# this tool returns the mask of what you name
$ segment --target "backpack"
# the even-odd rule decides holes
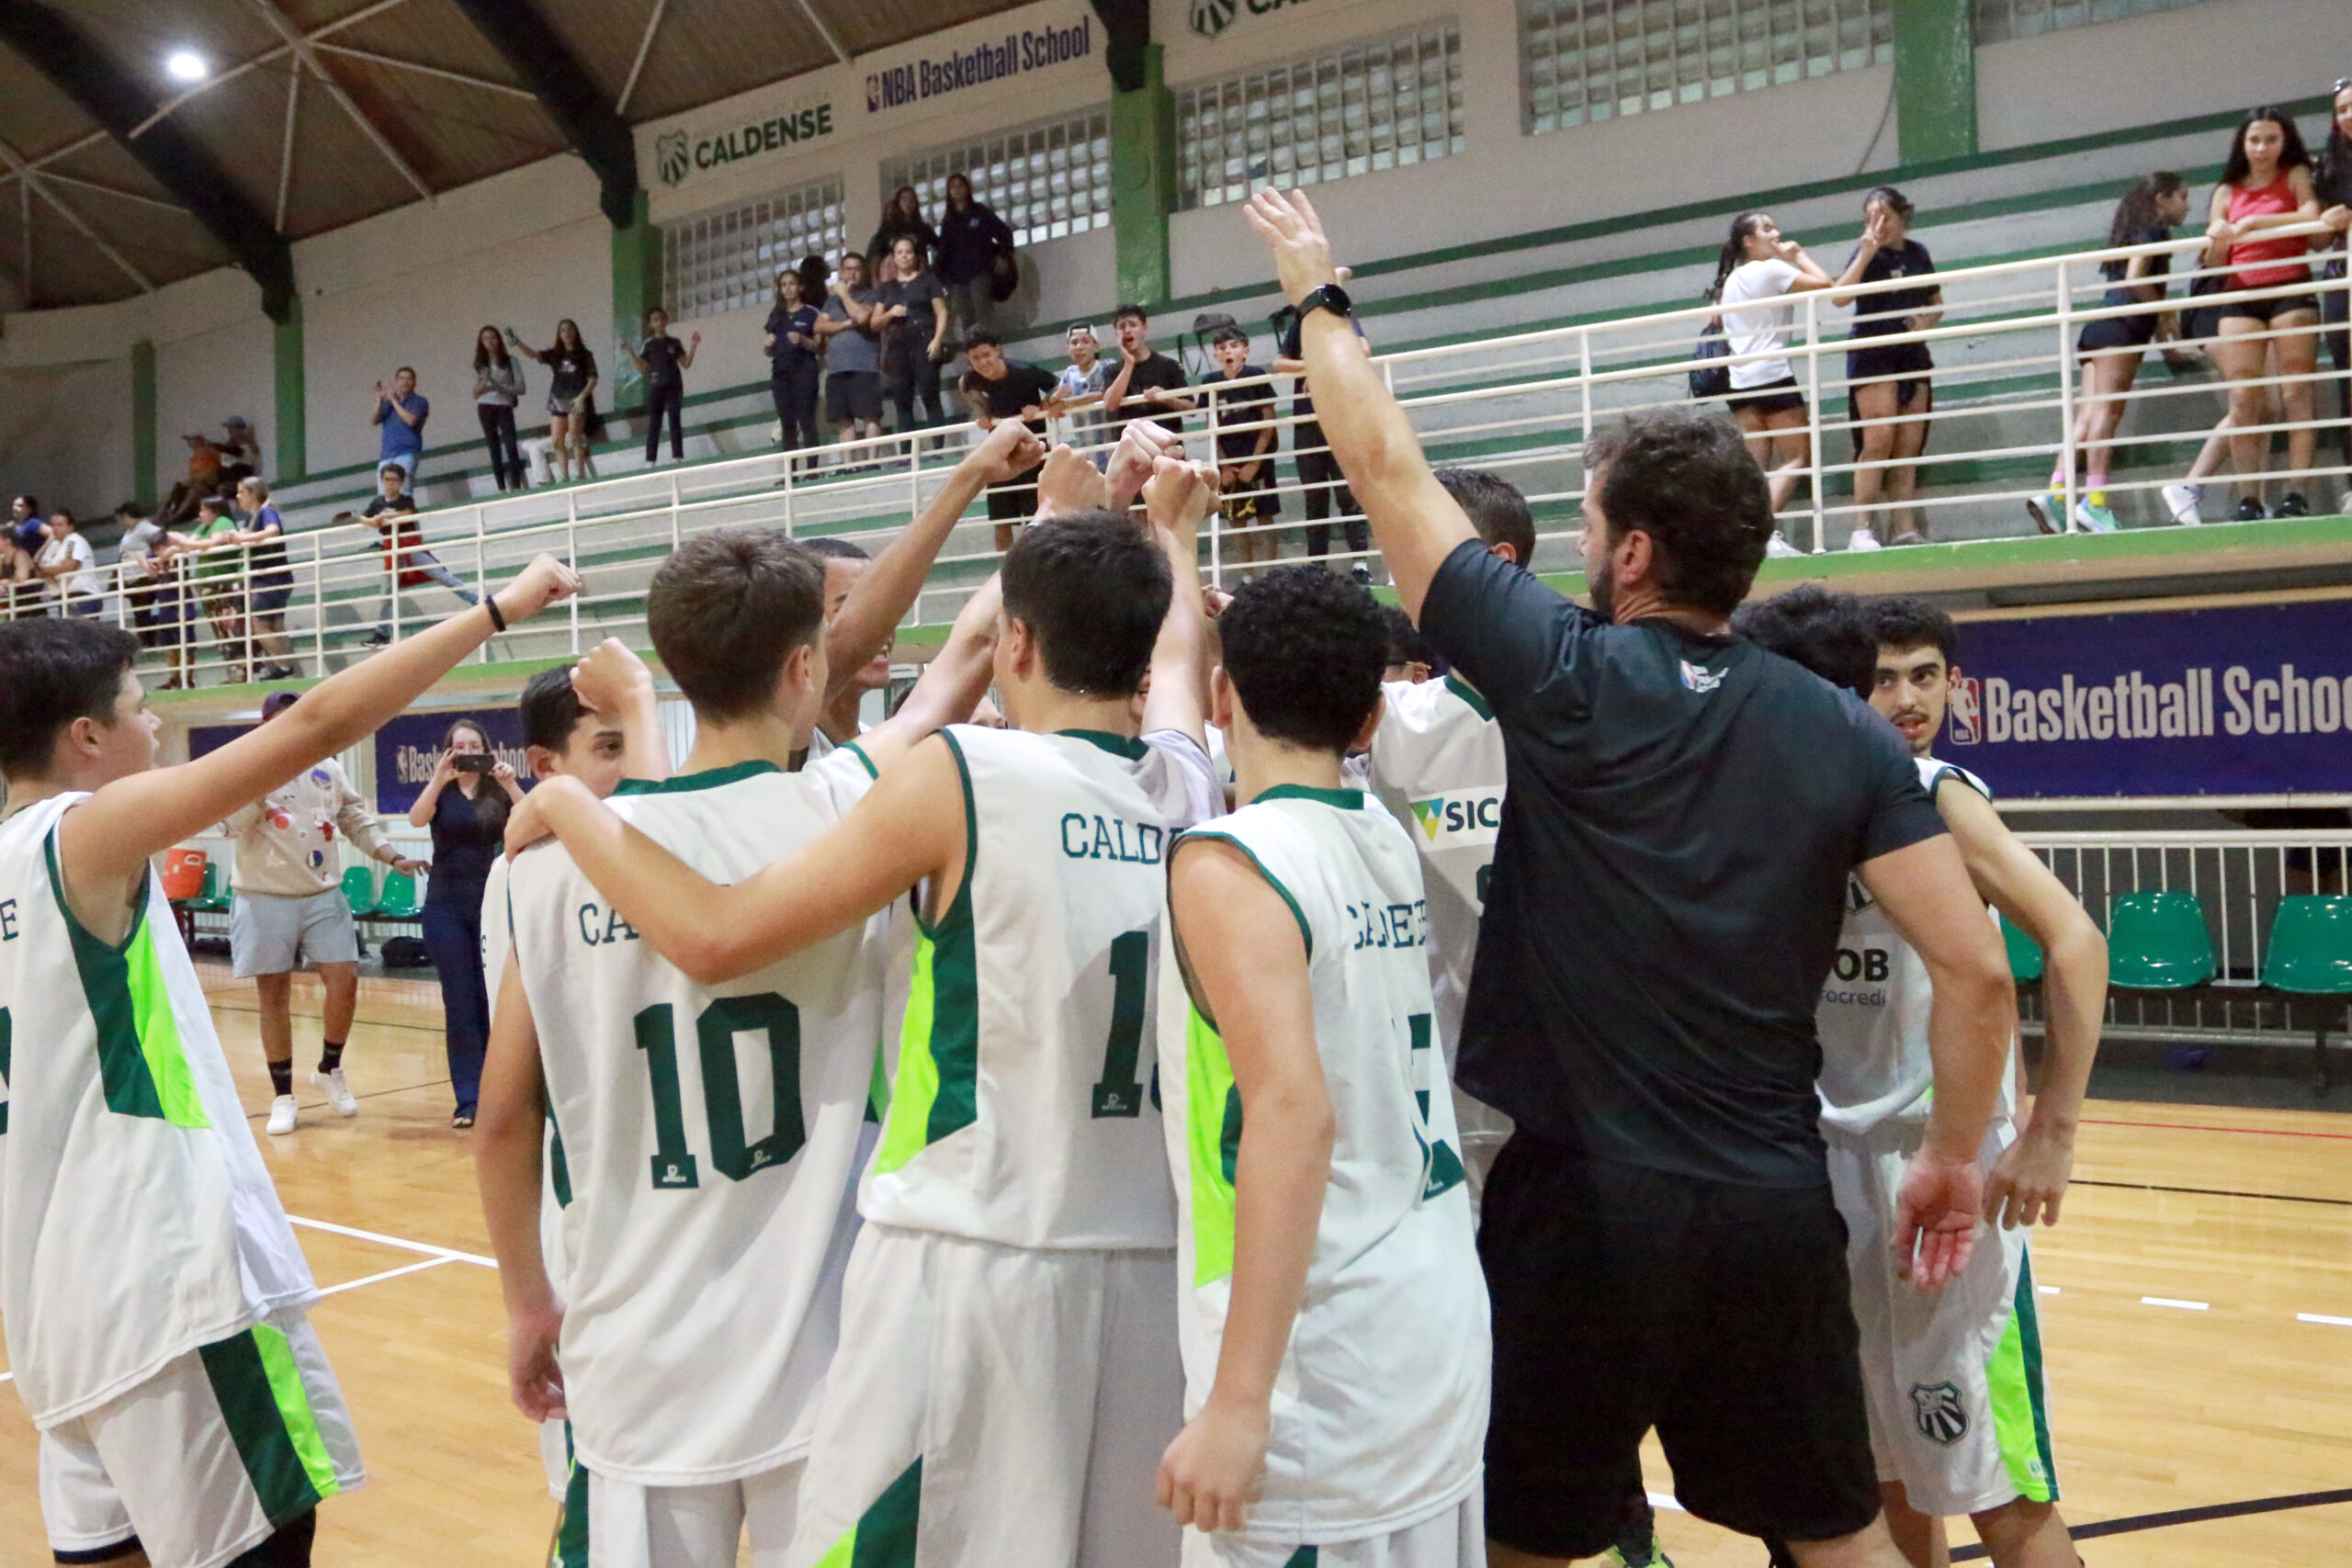
[[[1711,320],[1702,330],[1694,347],[1692,357],[1701,362],[1687,374],[1690,398],[1700,400],[1726,398],[1733,391],[1728,364],[1717,363],[1728,358],[1730,352],[1719,317]]]

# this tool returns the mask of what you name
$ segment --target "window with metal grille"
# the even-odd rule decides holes
[[[1521,0],[1519,7],[1523,130],[1540,133],[1892,62],[1893,0]]]
[[[1973,0],[1973,29],[1975,41],[1981,45],[2108,22],[2197,4],[2199,0]]]
[[[1464,93],[1459,28],[1447,22],[1308,59],[1178,90],[1179,206],[1187,209],[1240,201],[1258,189],[1317,184],[1444,157],[1464,150]]]
[[[1015,243],[1023,246],[1107,227],[1110,221],[1111,153],[1107,107],[970,141],[941,147],[887,163],[881,172],[883,207],[902,186],[915,188],[926,217],[935,223],[946,204],[946,182],[951,175],[963,174],[970,180],[974,198],[990,208],[1012,231]]]
[[[672,221],[662,226],[663,302],[675,320],[766,304],[773,299],[775,275],[814,253],[835,262],[846,247],[842,180],[836,177],[739,206]]]

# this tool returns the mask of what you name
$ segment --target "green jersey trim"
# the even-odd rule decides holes
[[[1330,806],[1342,810],[1356,811],[1364,809],[1365,793],[1355,789],[1327,789],[1294,784],[1280,784],[1270,787],[1253,798],[1250,804],[1286,799],[1304,800]]]
[[[560,1209],[569,1207],[573,1196],[563,1140],[551,1099],[543,1083],[542,1102],[549,1134],[549,1176],[550,1189]]]
[[[13,1023],[9,1009],[0,1006],[0,1080],[6,1080],[13,1071]],[[0,1135],[6,1135],[8,1124],[8,1103],[0,1100]]]
[[[1445,689],[1465,703],[1482,720],[1492,722],[1495,716],[1489,705],[1481,694],[1453,673],[1450,672],[1442,679]]]
[[[1194,1247],[1193,1287],[1199,1288],[1231,1276],[1235,1248],[1235,1179],[1242,1125],[1242,1107],[1227,1048],[1218,1032],[1194,1005],[1187,1012],[1185,1065],[1187,1172]]]
[[[250,1331],[198,1348],[200,1357],[231,1437],[262,1508],[271,1524],[279,1528],[316,1507],[322,1498],[338,1491],[317,1424],[284,1334],[266,1324]]]
[[[1131,761],[1143,760],[1148,753],[1148,747],[1141,739],[1102,731],[1072,728],[1053,732],[1057,735],[1083,740],[1111,754]]]
[[[912,1568],[919,1534],[922,1460],[919,1456],[859,1517],[856,1523],[818,1559],[812,1568]]]
[[[1248,844],[1231,834],[1212,828],[1190,830],[1182,834],[1169,853],[1171,867],[1175,848],[1197,840],[1214,839],[1227,843],[1243,854],[1289,908],[1298,927],[1306,957],[1311,961],[1314,951],[1312,931],[1300,904],[1283,884],[1264,864]]]
[[[572,1447],[571,1425],[567,1420],[563,1430],[569,1468],[561,1512],[548,1568],[589,1568],[589,1472],[578,1461]]]
[[[2029,1252],[2022,1259],[2011,1314],[1987,1368],[1988,1391],[1997,1445],[2011,1481],[2022,1498],[2050,1504],[2059,1497],[2047,1411],[2035,1290]]]
[[[209,1126],[176,1023],[152,927],[146,919],[149,871],[141,871],[129,933],[119,945],[105,942],[83,927],[67,900],[57,859],[57,831],[53,826],[43,846],[53,898],[66,925],[79,980],[96,1030],[101,1082],[107,1108],[120,1114],[149,1117],[195,1130]]]
[[[908,1003],[901,1031],[899,1073],[891,1089],[875,1169],[877,1175],[898,1171],[924,1148],[977,1122],[978,994],[976,941],[972,904],[978,843],[976,807],[967,759],[950,731],[940,732],[956,763],[963,796],[967,836],[966,865],[956,894],[934,928],[917,915],[917,942]]]
[[[865,770],[871,779],[878,779],[879,770],[870,757],[857,742],[844,743],[837,749],[853,754]]]
[[[785,771],[773,761],[755,759],[723,767],[676,776],[662,781],[624,779],[613,792],[615,795],[643,795],[689,793],[719,787],[764,773],[779,773]]]

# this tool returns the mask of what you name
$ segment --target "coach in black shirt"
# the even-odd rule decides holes
[[[1727,633],[1772,527],[1766,482],[1729,423],[1679,409],[1638,414],[1588,439],[1585,552],[1591,611],[1482,550],[1345,320],[1327,243],[1306,201],[1263,192],[1248,209],[1303,318],[1302,346],[1325,434],[1421,631],[1487,700],[1505,736],[1509,785],[1459,1052],[1462,1085],[1518,1123],[1486,1186],[1480,1247],[1493,1302],[1496,1366],[1485,1485],[1491,1562],[1503,1568],[1599,1555],[1643,1495],[1637,1446],[1657,1427],[1688,1510],[1742,1533],[1787,1539],[1803,1564],[1902,1564],[1879,1515],[1845,1257],[1816,1126],[1815,1008],[1835,953],[1849,872],[1856,873],[1920,953],[1934,981],[1935,1095],[1928,1133],[1900,1194],[1914,1281],[1935,1286],[1958,1274],[1980,1222],[1979,1154],[2006,1065],[2015,1002],[1999,942],[1899,738],[1861,703]]]

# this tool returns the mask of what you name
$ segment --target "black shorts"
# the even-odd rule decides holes
[[[2160,318],[2155,311],[2129,316],[2102,318],[2086,324],[2079,333],[2076,346],[2078,354],[2086,355],[2143,351],[2155,337]]]
[[[2294,294],[2234,301],[2215,308],[2221,319],[2245,318],[2258,321],[2268,326],[2277,317],[2299,311],[2309,311],[2317,316],[2321,310],[2320,299],[2312,295]],[[2233,287],[2238,287],[2233,278]]]
[[[1805,406],[1805,400],[1793,375],[1756,388],[1734,390],[1726,401],[1735,412],[1744,407],[1761,414],[1770,415],[1791,410],[1803,410]]]
[[[840,426],[857,420],[879,423],[882,417],[882,377],[878,371],[839,371],[829,373],[826,382],[826,411],[831,422]]]
[[[1007,483],[989,487],[985,493],[986,512],[991,523],[1010,523],[1023,521],[1034,515],[1037,505],[1037,479],[1043,469],[1041,465],[1016,476]]]
[[[1643,1495],[1638,1446],[1650,1428],[1658,1430],[1681,1503],[1691,1514],[1741,1533],[1798,1540],[1835,1540],[1866,1528],[1881,1511],[1846,1261],[1846,1232],[1826,1186],[1792,1190],[1736,1187],[1588,1158],[1521,1129],[1499,1155],[1485,1190],[1478,1245],[1491,1295],[1495,1349],[1492,1416],[1486,1450],[1486,1515],[1488,1538],[1532,1554],[1578,1559],[1605,1551]]]

